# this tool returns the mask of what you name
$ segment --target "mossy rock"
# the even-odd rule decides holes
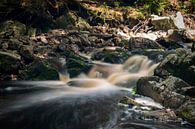
[[[3,22],[0,26],[0,37],[3,38],[9,38],[14,37],[16,38],[26,34],[27,32],[26,26],[23,24],[17,21],[14,21],[11,20]]]
[[[165,58],[155,70],[155,75],[165,78],[169,76],[170,75],[172,75],[180,78],[192,85],[195,85],[195,79],[194,81],[195,73],[195,52],[191,53],[186,51],[183,49],[177,49],[174,54],[170,54],[167,56]]]
[[[158,42],[151,40],[147,38],[137,37],[133,37],[129,39],[129,43],[128,47],[130,48],[127,48],[131,51],[136,50],[153,49],[163,49],[165,48],[161,46]]]
[[[66,62],[67,60],[67,65],[66,63],[68,71],[68,72],[70,75],[70,77],[75,77],[84,72],[85,73],[87,73],[91,67],[93,65],[91,65],[89,60],[78,55],[72,52],[68,51],[63,53],[65,54],[65,55],[67,59]]]
[[[46,61],[36,60],[34,61],[28,66],[27,67],[25,70],[20,72],[19,77],[20,80],[58,80],[58,73],[56,69],[50,64]]]
[[[127,59],[128,59],[128,58],[131,54],[129,52],[122,49],[117,49],[113,51],[100,51],[96,53],[92,56],[92,59],[99,60],[110,63],[113,63],[117,64],[122,63]]]
[[[181,107],[180,108],[178,111],[179,116],[180,116],[189,122],[194,123],[195,123],[195,100],[193,97],[191,100],[187,102]]]

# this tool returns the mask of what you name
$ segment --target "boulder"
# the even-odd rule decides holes
[[[17,21],[14,21],[11,20],[3,22],[0,26],[0,37],[3,38],[11,38],[15,37],[16,38],[26,34],[27,30],[26,31],[26,26],[24,24]]]
[[[146,38],[138,37],[133,37],[129,39],[129,48],[127,48],[131,51],[136,50],[153,49],[163,49],[163,47],[157,42]]]
[[[189,84],[178,78],[171,76],[164,80],[163,80],[158,77],[154,76],[152,77],[143,77],[138,80],[137,85],[137,92],[142,95],[150,97],[156,101],[157,102],[161,103],[163,106],[176,109],[189,99],[185,96],[185,92],[182,88],[189,87]]]
[[[177,12],[175,16],[171,16],[171,20],[172,19],[174,24],[177,29],[185,29],[185,25],[183,16],[182,16],[181,12]]]
[[[17,73],[20,63],[21,58],[20,55],[17,54],[17,53],[0,51],[0,73],[3,74],[8,74]]]
[[[117,64],[123,63],[130,55],[130,53],[129,52],[124,50],[120,48],[117,48],[113,50],[106,48],[102,49],[100,49],[97,51],[93,53],[92,58],[92,59],[96,60],[100,60],[105,62]]]
[[[175,17],[174,15],[171,16],[167,16],[163,17],[155,15],[151,15],[151,23],[154,27],[154,29],[158,30],[162,30],[177,29],[185,29],[185,26],[182,14],[180,13],[182,12],[177,12]]]
[[[58,80],[58,71],[50,64],[46,61],[40,60],[36,60],[34,61],[29,65],[24,69],[26,70],[21,70],[19,74],[19,79],[22,80]]]
[[[34,53],[33,48],[33,46],[28,45],[24,45],[20,48],[19,52],[23,60],[27,62],[27,63],[31,62],[35,59],[34,55],[33,51]]]
[[[70,51],[67,51],[62,54],[66,56],[66,62],[67,60],[66,64],[68,71],[68,72],[70,75],[70,77],[75,77],[79,75],[84,72],[85,73],[87,73],[90,69],[92,67],[92,63],[91,65],[90,60],[87,59],[74,53]]]
[[[188,101],[177,110],[179,116],[180,116],[186,120],[194,124],[195,122],[195,98],[193,98]]]
[[[169,29],[166,37],[165,37],[167,41],[172,42],[179,43],[177,44],[182,44],[191,43],[195,41],[195,37],[193,36],[195,36],[195,32],[193,32],[194,30],[187,29],[185,30],[176,30],[170,29],[170,31]]]
[[[171,17],[162,17],[155,15],[151,15],[151,23],[154,27],[154,29],[159,30],[163,30],[174,29],[175,27],[173,21],[169,18]]]
[[[135,54],[147,56],[149,59],[155,61],[153,62],[157,62],[157,63],[162,61],[167,55],[171,53],[171,51],[166,51],[162,49],[147,49],[143,50],[133,51],[132,54]]]
[[[184,49],[176,49],[175,53],[174,54],[170,54],[165,57],[165,58],[155,70],[154,74],[163,78],[165,78],[169,76],[170,75],[172,75],[180,78],[192,85],[195,85],[195,79],[194,81],[195,73],[195,52],[192,53],[187,51]]]

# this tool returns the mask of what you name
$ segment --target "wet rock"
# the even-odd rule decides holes
[[[158,83],[156,82],[160,82],[160,78],[155,76],[151,77],[143,77],[138,80],[137,85],[137,93],[139,94],[153,98],[156,102],[158,102],[162,103],[163,101],[162,97],[160,95],[159,97],[159,92],[164,90],[164,88],[159,86],[158,87],[158,91],[157,88],[156,88],[155,92],[152,87],[157,87],[157,85]]]
[[[17,73],[18,69],[20,65],[20,59],[21,59],[20,55],[16,54],[18,53],[13,53],[0,51],[0,73],[3,74],[8,74]]]
[[[122,49],[118,48],[117,48],[114,50],[109,50],[109,47],[107,50],[106,46],[104,49],[101,49],[93,54],[92,57],[92,59],[96,60],[100,60],[105,62],[119,64],[119,63],[123,63],[130,55],[130,53]]]
[[[10,21],[6,21],[0,25],[0,37],[3,38],[9,38],[14,37],[16,38],[21,36],[25,34],[26,34],[26,26],[23,24],[17,21],[8,20]]]
[[[29,65],[25,68],[25,70],[20,71],[19,78],[21,80],[58,80],[58,73],[56,69],[50,64],[46,61],[36,60],[34,61]]]
[[[147,49],[143,50],[133,51],[132,54],[136,54],[143,55],[147,56],[147,57],[155,62],[159,62],[163,60],[170,52],[168,51],[166,51],[162,49]]]
[[[171,75],[182,78],[185,81],[192,85],[195,85],[195,79],[194,81],[195,71],[195,52],[192,53],[188,52],[184,49],[177,49],[175,52],[175,54],[170,54],[167,56],[165,58],[155,70],[155,75],[165,78]]]
[[[167,79],[163,80],[158,77],[154,77],[156,76],[152,77],[144,77],[138,80],[137,85],[137,92],[142,95],[144,95],[150,97],[156,101],[157,102],[161,103],[163,106],[172,108],[176,109],[177,108],[183,104],[188,100],[188,97],[184,96],[185,92],[182,88],[191,86],[179,78],[178,78],[171,76],[170,75]]]
[[[188,101],[177,110],[177,111],[179,115],[180,116],[186,120],[192,123],[195,123],[195,98],[192,98],[192,99]]]
[[[77,76],[82,73],[87,73],[92,66],[92,65],[89,60],[74,53],[70,51],[67,51],[62,54],[66,56],[66,57],[68,73],[70,74],[70,77],[74,77]]]
[[[152,49],[163,49],[163,48],[160,44],[155,41],[145,38],[139,37],[133,37],[129,39],[129,49],[130,51],[137,50]]]

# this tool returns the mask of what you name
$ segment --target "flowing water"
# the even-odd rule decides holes
[[[64,69],[65,62],[59,70],[60,81],[25,81],[5,82],[1,82],[0,91],[0,128],[3,129],[116,129],[120,128],[137,129],[159,129],[163,128],[170,129],[174,127],[180,129],[184,128],[176,125],[169,126],[168,124],[156,123],[132,122],[120,124],[120,110],[118,106],[119,100],[128,93],[130,87],[134,86],[139,78],[152,75],[154,70],[158,64],[155,64],[145,56],[132,56],[123,64],[112,64],[93,61],[94,67],[89,71],[88,75],[82,75],[76,78],[69,78],[65,69]]]

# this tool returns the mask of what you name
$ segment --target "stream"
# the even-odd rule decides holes
[[[118,103],[125,96],[129,95],[131,87],[136,84],[136,80],[142,77],[152,75],[152,72],[158,64],[154,64],[147,58],[143,56],[132,56],[123,64],[112,64],[96,62],[88,75],[83,75],[76,78],[69,78],[68,80],[54,81],[17,81],[1,82],[0,93],[0,124],[1,129],[174,129],[190,129],[190,127],[184,127],[179,123],[166,121],[162,122],[153,120],[154,121],[141,120],[133,119],[133,117],[129,117],[122,115],[127,109],[122,108]],[[60,74],[66,72],[59,71],[60,76],[67,76]],[[129,107],[128,110],[134,110],[133,108]]]

